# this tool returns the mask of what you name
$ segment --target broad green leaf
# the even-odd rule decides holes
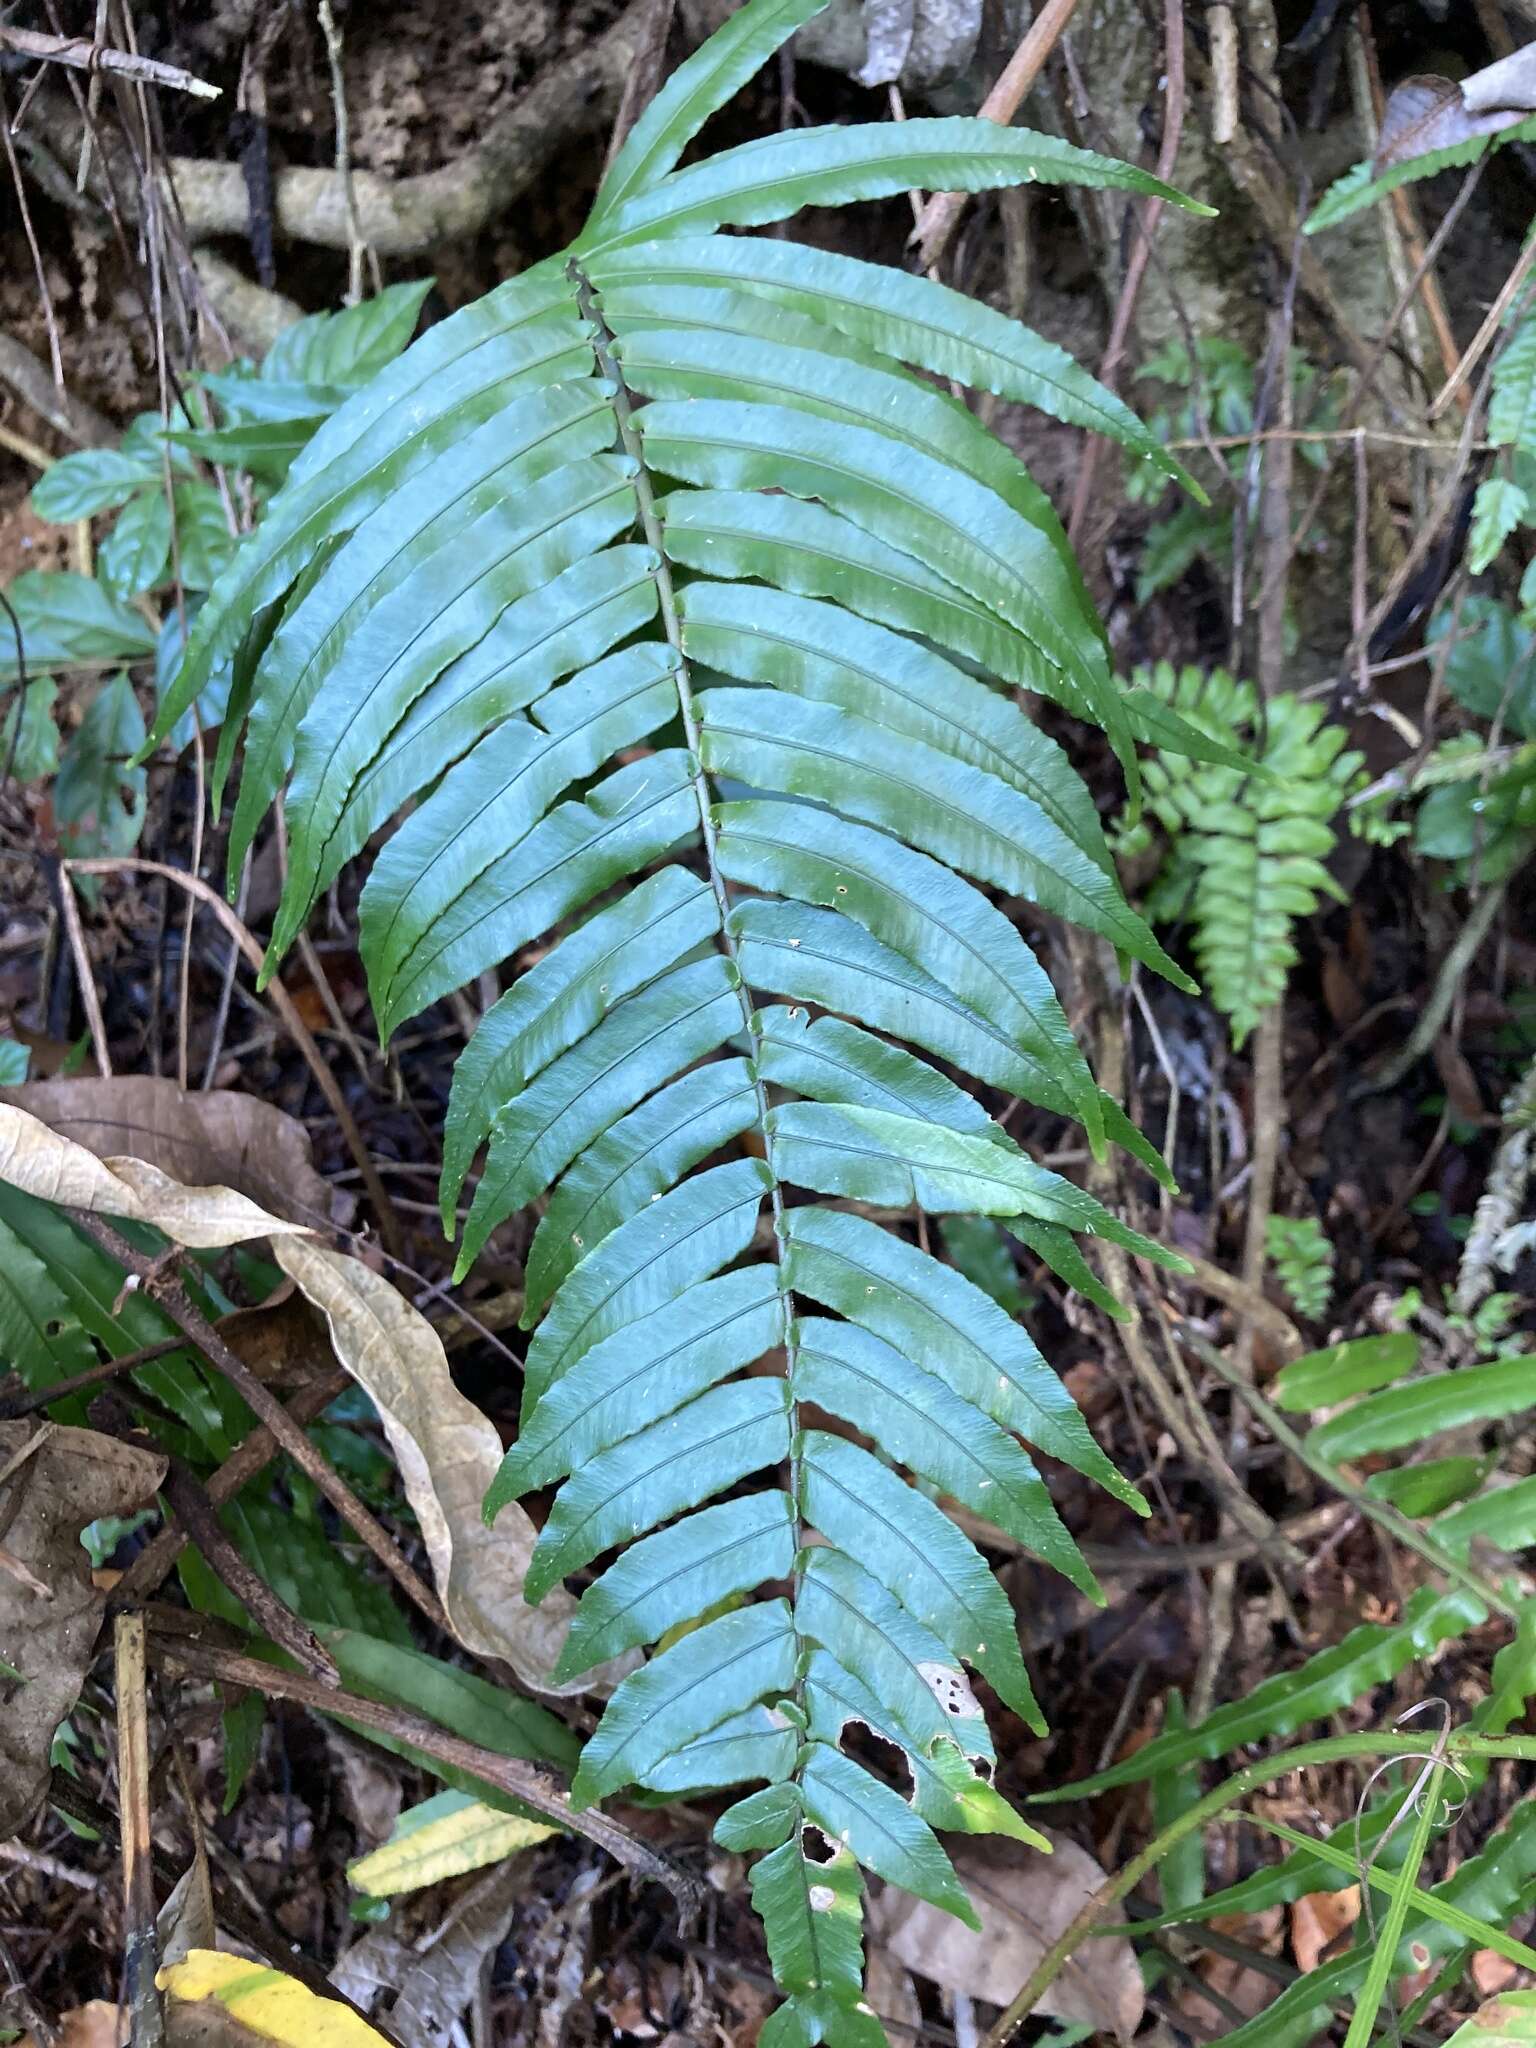
[[[1536,1403],[1536,1381],[1530,1359],[1520,1357],[1454,1371],[1443,1371],[1371,1394],[1308,1432],[1308,1446],[1330,1461],[1340,1462],[1422,1441],[1446,1429],[1516,1413]]]
[[[870,1330],[943,1379],[959,1395],[1048,1454],[1084,1473],[1141,1514],[1150,1512],[1138,1491],[1122,1478],[1089,1433],[1073,1399],[1022,1328],[960,1274],[862,1217],[806,1206],[786,1218],[788,1284]]]
[[[563,1680],[638,1645],[657,1640],[670,1629],[703,1613],[711,1603],[732,1593],[749,1591],[768,1579],[788,1577],[794,1562],[795,1528],[792,1504],[786,1494],[771,1489],[705,1508],[634,1544],[582,1595],[557,1671]],[[777,1737],[778,1729],[758,1730],[758,1734]]]
[[[1205,1843],[1203,1831],[1197,1829],[1177,1842],[1157,1865],[1158,1890],[1165,1920],[1199,1905],[1205,1886]],[[1153,1833],[1160,1834],[1183,1816],[1201,1796],[1199,1773],[1175,1768],[1157,1774],[1150,1783]],[[1189,1727],[1181,1693],[1174,1687],[1167,1695],[1164,1714],[1164,1733],[1177,1734]]]
[[[602,180],[591,217],[598,221],[636,193],[649,190],[675,166],[682,153],[710,115],[736,94],[798,27],[821,11],[827,0],[749,0],[670,76],[635,122]]]
[[[173,495],[175,534],[172,568],[185,588],[200,591],[208,589],[231,557],[236,544],[223,498],[213,485],[196,481],[176,483]]]
[[[590,1459],[563,1485],[541,1533],[528,1569],[524,1592],[536,1604],[551,1587],[602,1552],[707,1499],[747,1475],[777,1462],[789,1452],[788,1389],[783,1379],[756,1378],[718,1386]]]
[[[528,1416],[546,1389],[607,1335],[671,1301],[691,1285],[718,1272],[745,1249],[752,1236],[763,1196],[772,1178],[762,1161],[745,1160],[711,1169],[649,1205],[602,1241],[565,1280],[530,1344],[525,1362],[523,1413]]]
[[[729,281],[810,314],[870,348],[929,372],[1014,401],[1113,438],[1203,498],[1203,493],[1121,400],[1085,372],[1065,351],[992,308],[932,280],[804,244],[761,237],[706,237],[669,239],[604,253],[592,265],[599,286],[615,278],[637,277],[647,283]]]
[[[793,130],[756,139],[677,172],[600,219],[588,232],[597,249],[661,234],[669,236],[724,226],[751,226],[784,219],[806,207],[893,196],[915,189],[973,191],[1040,182],[1137,191],[1208,217],[1212,210],[1184,197],[1146,173],[1049,136],[976,118],[927,119],[894,123]]]
[[[1374,1473],[1366,1480],[1366,1491],[1372,1498],[1386,1501],[1409,1517],[1426,1517],[1439,1513],[1471,1495],[1488,1475],[1491,1459],[1468,1456],[1453,1456]]]
[[[1273,1397],[1278,1407],[1290,1412],[1304,1412],[1321,1406],[1332,1406],[1353,1395],[1370,1392],[1394,1382],[1413,1369],[1418,1357],[1418,1338],[1410,1330],[1348,1340],[1311,1353],[1285,1366],[1275,1380]]]
[[[803,1514],[829,1541],[854,1556],[951,1650],[980,1670],[1002,1699],[1041,1734],[1045,1726],[1022,1661],[1015,1618],[1004,1592],[974,1546],[936,1506],[861,1448],[826,1432],[811,1430],[802,1433],[799,1449]]]
[[[101,666],[140,659],[153,652],[154,635],[134,607],[118,601],[96,579],[62,571],[27,571],[13,580],[6,593],[15,623],[8,612],[0,609],[0,682],[15,680],[18,673],[16,635],[19,625],[24,660],[29,679],[46,670],[82,665]]]
[[[281,332],[260,365],[263,380],[360,385],[397,357],[410,340],[422,303],[434,282],[431,278],[389,285],[375,296],[336,311],[308,316]]]
[[[879,1446],[882,1454],[976,1511],[1056,1567],[1085,1593],[1102,1603],[1103,1595],[1061,1520],[1036,1469],[1013,1437],[952,1392],[936,1374],[927,1372],[868,1330],[826,1318],[801,1318],[795,1326],[793,1390],[797,1401],[809,1401],[851,1423]]]
[[[1536,1477],[1528,1477],[1503,1485],[1491,1485],[1475,1498],[1439,1516],[1432,1529],[1436,1540],[1458,1557],[1465,1557],[1473,1540],[1478,1537],[1508,1552],[1517,1552],[1536,1544]]]
[[[347,1866],[349,1884],[370,1896],[386,1897],[432,1885],[497,1862],[558,1832],[545,1823],[508,1815],[462,1793],[447,1790],[402,1813],[384,1844]]]
[[[565,1174],[536,1230],[525,1267],[525,1296],[528,1313],[537,1313],[586,1251],[707,1157],[758,1121],[760,1091],[747,1061],[728,1058],[710,1063],[675,1081],[610,1127]],[[741,1024],[739,1002],[728,1029]]]
[[[30,679],[24,694],[12,700],[0,722],[0,769],[7,770],[23,783],[55,774],[59,765],[59,732],[52,712],[58,696],[58,687],[51,675]]]
[[[1048,979],[1010,921],[973,887],[937,862],[868,827],[841,821],[820,810],[778,802],[746,801],[719,805],[717,857],[722,871],[733,881],[841,911],[925,971],[968,1007],[996,1020],[1009,1034],[1014,1046],[1042,1067],[1066,1095],[1095,1144],[1102,1142],[1103,1116],[1100,1098]]]
[[[113,449],[85,449],[66,456],[53,463],[39,479],[31,494],[32,509],[39,518],[57,524],[69,524],[121,505],[139,489],[160,484],[160,466],[144,456]]]
[[[170,576],[172,567],[172,510],[164,489],[158,481],[131,497],[119,512],[98,553],[98,572],[103,589],[121,601],[143,594]]]
[[[515,1094],[549,1062],[592,1029],[612,1005],[670,967],[718,929],[719,913],[709,886],[678,866],[660,871],[593,916],[545,954],[486,1013],[456,1065],[445,1126],[442,1189],[445,1234],[452,1235],[452,1212],[476,1147],[489,1133],[495,1105]]]
[[[467,1669],[394,1642],[385,1642],[352,1630],[322,1628],[318,1631],[336,1663],[347,1688],[379,1701],[401,1705],[424,1714],[448,1730],[498,1754],[572,1767],[579,1749],[578,1737],[555,1714],[508,1688]],[[483,1795],[504,1807],[510,1803],[497,1791]],[[438,1776],[447,1776],[440,1766],[427,1764]]]
[[[359,1552],[350,1553],[317,1525],[257,1497],[238,1496],[220,1511],[220,1519],[235,1547],[285,1603],[311,1623],[358,1632],[372,1639],[399,1647],[409,1646],[409,1627],[382,1582],[369,1574]],[[232,1616],[248,1627],[250,1623],[236,1602]]]
[[[1529,2048],[1529,2044],[1536,2041],[1536,1991],[1516,1989],[1502,1992],[1482,2006],[1449,2037],[1445,2048]]]
[[[1091,1777],[1037,1796],[1044,1801],[1083,1797],[1206,1758],[1228,1754],[1247,1744],[1289,1733],[1308,1722],[1340,1710],[1430,1652],[1443,1640],[1461,1635],[1485,1620],[1486,1610],[1472,1595],[1459,1589],[1444,1594],[1426,1586],[1410,1597],[1399,1622],[1362,1624],[1294,1671],[1275,1674],[1237,1701],[1221,1707],[1190,1728],[1157,1736],[1129,1759]]]
[[[587,1466],[591,1459],[633,1431],[664,1416],[762,1355],[783,1337],[783,1311],[776,1270],[761,1263],[700,1282],[663,1307],[611,1334],[547,1389],[526,1418],[516,1444],[509,1450],[485,1505],[490,1515],[505,1501]]]
[[[681,1070],[715,1049],[743,1024],[738,972],[721,955],[715,955],[675,971],[615,1007],[586,1040],[551,1063],[529,1087],[502,1105],[495,1118],[488,1158],[465,1229],[461,1260],[474,1259],[497,1223],[532,1202],[567,1165],[639,1101]]]
[[[788,1690],[794,1678],[795,1640],[787,1602],[774,1600],[732,1612],[693,1631],[619,1684],[586,1748],[570,1795],[577,1810],[642,1778],[672,1750],[772,1693]]]
[[[76,1319],[47,1262],[0,1219],[0,1354],[30,1392],[39,1392],[55,1382],[85,1372],[98,1362],[89,1334]]]
[[[979,1933],[982,1926],[935,1835],[919,1815],[894,1791],[833,1747],[813,1742],[797,1778],[807,1817],[829,1840],[850,1848],[861,1866],[942,1908]]]
[[[130,853],[137,843],[147,814],[146,774],[143,768],[130,765],[145,734],[143,717],[129,677],[120,672],[101,686],[91,700],[79,726],[66,743],[53,794],[54,811],[63,844],[72,858]]]

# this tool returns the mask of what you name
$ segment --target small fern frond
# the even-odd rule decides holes
[[[858,1208],[998,1217],[1058,1273],[1103,1295],[1076,1242],[1096,1234],[1177,1265],[1075,1185],[1037,1165],[947,1070],[1037,1105],[1167,1171],[1087,1069],[1048,976],[992,892],[1066,918],[1191,987],[1121,893],[1090,794],[1060,748],[982,676],[1043,693],[1106,730],[1133,781],[1147,730],[1211,751],[1174,716],[1122,692],[1060,522],[1024,468],[935,377],[1042,406],[1181,476],[1125,406],[1039,337],[935,284],[791,243],[717,234],[819,205],[926,189],[1063,182],[1172,194],[1129,166],[982,119],[791,131],[674,168],[705,117],[812,11],[806,0],[752,0],[668,84],[630,135],[576,244],[433,329],[323,426],[197,619],[162,731],[221,659],[238,658],[246,757],[229,841],[232,878],[282,788],[290,854],[268,965],[294,940],[319,892],[405,807],[362,892],[362,950],[382,1035],[540,941],[546,944],[475,1031],[453,1079],[441,1191],[447,1225],[484,1144],[457,1272],[507,1218],[545,1204],[527,1259],[522,1427],[485,1505],[559,1484],[524,1587],[530,1601],[576,1573],[588,1579],[564,1653],[563,1680],[628,1649],[663,1645],[616,1690],[583,1754],[572,1797],[763,1784],[723,1814],[716,1838],[758,1857],[752,1888],[787,2004],[769,2025],[784,2044],[877,2039],[861,1997],[861,1870],[971,1918],[935,1829],[1034,1836],[988,1783],[994,1753],[966,1668],[1042,1728],[1009,1602],[982,1555],[922,1487],[962,1500],[1092,1594],[1097,1589],[1023,1445],[1027,1441],[1145,1513],[1022,1326],[962,1274]],[[903,1797],[857,1758],[861,1729],[902,1749],[911,1784]]]
[[[1291,1218],[1272,1214],[1265,1223],[1266,1252],[1279,1282],[1299,1315],[1309,1321],[1316,1321],[1326,1314],[1332,1296],[1335,1257],[1333,1244],[1315,1217]]]
[[[1229,1018],[1235,1044],[1241,1046],[1264,1010],[1280,999],[1296,957],[1293,930],[1325,897],[1341,895],[1324,864],[1336,844],[1332,821],[1359,778],[1361,756],[1346,749],[1343,729],[1325,723],[1321,708],[1284,693],[1268,701],[1261,722],[1254,688],[1226,673],[1160,664],[1136,674],[1137,692],[1165,704],[1181,721],[1221,746],[1226,758],[1215,764],[1187,759],[1187,750],[1163,751],[1143,766],[1147,806],[1171,840],[1170,862],[1154,886],[1148,909],[1162,921],[1190,915],[1196,956],[1210,1000]]]

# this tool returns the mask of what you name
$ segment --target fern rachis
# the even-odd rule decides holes
[[[934,1060],[1162,1163],[1092,1080],[1046,974],[986,888],[1026,898],[1182,979],[1118,889],[1090,796],[1061,751],[973,670],[1041,691],[1103,724],[1132,775],[1147,708],[1119,692],[1061,527],[1027,472],[924,372],[1050,406],[1158,459],[1135,418],[1057,350],[937,285],[807,248],[721,236],[818,202],[1043,178],[1154,189],[1143,176],[1050,139],[967,121],[776,135],[674,171],[686,141],[815,3],[754,0],[676,75],[632,132],[576,245],[433,330],[322,429],[198,620],[165,724],[219,656],[241,648],[253,687],[231,865],[286,781],[291,863],[271,957],[293,938],[316,895],[405,803],[422,800],[376,858],[362,898],[363,949],[383,1033],[557,928],[561,936],[486,1014],[458,1066],[445,1137],[445,1216],[486,1142],[459,1271],[503,1219],[550,1195],[528,1256],[523,1427],[486,1505],[562,1480],[527,1579],[529,1598],[614,1552],[580,1600],[565,1676],[698,1621],[619,1686],[583,1756],[572,1796],[762,1783],[717,1823],[722,1843],[760,1854],[752,1885],[786,2003],[774,2042],[873,2040],[860,1982],[861,1867],[966,1917],[970,1911],[933,1829],[1032,1835],[988,1782],[993,1750],[964,1666],[1041,1727],[1010,1605],[979,1551],[897,1468],[974,1507],[1089,1590],[1093,1582],[1020,1438],[1142,1508],[1021,1326],[953,1268],[849,1205],[1003,1216],[1067,1274],[1083,1270],[1072,1232],[1098,1233],[1166,1259],[1079,1188],[1038,1166]],[[912,1783],[904,1798],[841,1747],[860,1725],[904,1749]],[[856,1434],[807,1426],[807,1400]]]

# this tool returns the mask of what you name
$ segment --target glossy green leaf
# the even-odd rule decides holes
[[[1419,1442],[1445,1429],[1503,1417],[1536,1404],[1536,1384],[1530,1359],[1519,1357],[1451,1372],[1440,1372],[1371,1394],[1308,1432],[1308,1446],[1330,1461],[1345,1461]]]
[[[337,384],[362,384],[398,356],[410,340],[422,303],[434,282],[431,278],[394,284],[352,306],[303,318],[280,333],[261,363],[262,379]]]
[[[950,1913],[979,1933],[982,1926],[935,1835],[903,1798],[836,1749],[817,1742],[799,1771],[799,1788],[807,1818],[818,1827],[829,1842],[845,1844],[864,1867]]]
[[[1275,1405],[1289,1412],[1304,1412],[1318,1407],[1335,1405],[1353,1395],[1372,1392],[1405,1376],[1417,1362],[1419,1347],[1417,1336],[1409,1330],[1353,1339],[1307,1354],[1284,1367],[1274,1380]]]
[[[1074,1401],[1022,1328],[961,1275],[864,1218],[813,1207],[796,1209],[786,1220],[788,1283],[871,1331],[943,1379],[959,1395],[1043,1451],[1087,1475],[1142,1514],[1150,1512],[1138,1492],[1122,1478],[1088,1432]]]
[[[25,667],[30,678],[49,669],[83,665],[100,666],[143,658],[153,652],[154,636],[137,610],[113,597],[98,580],[65,571],[28,571],[15,578],[5,592],[16,619],[0,611],[0,681],[14,681],[18,673],[16,634],[19,625]]]
[[[147,813],[146,771],[130,764],[144,735],[144,719],[127,673],[118,673],[98,688],[65,748],[53,793],[53,806],[61,840],[72,858],[126,854],[137,845]]]
[[[38,518],[57,524],[69,524],[121,505],[139,489],[160,483],[160,467],[145,456],[104,448],[83,449],[55,461],[38,480],[31,493],[32,508]]]
[[[578,1809],[641,1778],[678,1745],[708,1731],[733,1714],[793,1684],[796,1641],[787,1602],[775,1600],[739,1609],[693,1631],[621,1682],[585,1750],[572,1790],[572,1802]]]
[[[0,720],[0,763],[20,782],[34,781],[55,773],[59,764],[59,733],[53,714],[59,688],[51,676],[30,679],[25,692],[12,699]]]
[[[131,600],[169,578],[172,570],[172,509],[163,486],[158,481],[131,497],[120,510],[98,553],[98,572],[103,588],[120,601]]]
[[[835,1843],[830,1857],[809,1857],[798,1840],[792,1840],[759,1861],[752,1872],[752,1903],[764,1927],[770,1960],[779,1985],[790,1994],[820,1993],[851,2006],[862,1997],[862,1886],[857,1858],[849,1848]]]
[[[779,1710],[760,1705],[733,1716],[706,1734],[682,1745],[640,1780],[646,1789],[672,1797],[763,1779],[773,1783],[790,1775],[801,1743],[798,1732]]]

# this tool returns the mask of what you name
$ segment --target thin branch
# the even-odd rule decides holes
[[[0,24],[0,44],[26,57],[56,63],[94,75],[103,72],[181,91],[210,101],[221,96],[221,89],[178,67],[108,46],[85,37],[61,37]]]

